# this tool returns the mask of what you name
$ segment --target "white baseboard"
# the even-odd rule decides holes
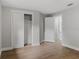
[[[45,40],[43,41],[52,42],[56,42],[54,40],[50,41],[49,40]]]
[[[67,48],[73,49],[77,51],[79,51],[79,48],[72,46],[65,44],[61,44],[65,47],[69,47]]]
[[[35,44],[37,43],[31,45],[34,46],[39,46],[41,44],[39,43]]]
[[[7,48],[2,48],[2,51],[12,50],[14,48],[9,47]]]

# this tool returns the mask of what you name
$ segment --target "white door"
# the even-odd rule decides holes
[[[48,17],[46,18],[45,19],[45,41],[54,42],[54,34],[55,36],[54,31],[55,33],[54,28],[54,18],[52,17]]]
[[[13,48],[19,48],[24,47],[24,14],[18,12],[14,12],[12,15],[12,25],[11,29],[12,31],[11,30],[12,34],[11,32],[12,36],[11,34],[12,38],[11,36],[12,40]]]

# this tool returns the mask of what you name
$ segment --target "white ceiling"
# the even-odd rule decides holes
[[[1,1],[3,6],[14,7],[23,9],[34,10],[39,11],[45,14],[48,14],[57,12],[62,10],[65,9],[70,8],[66,5],[72,2],[75,4],[73,6],[78,4],[79,2],[79,0],[3,0]]]

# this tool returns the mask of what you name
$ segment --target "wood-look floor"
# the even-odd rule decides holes
[[[16,49],[9,51],[2,52],[2,54],[1,59],[79,59],[79,52],[68,48],[64,47],[59,44],[55,43],[50,43],[44,42],[46,43],[43,43],[39,46],[31,47],[33,46],[27,46],[23,48],[17,49]]]

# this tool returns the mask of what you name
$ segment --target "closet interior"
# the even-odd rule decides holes
[[[30,14],[24,14],[24,46],[29,45],[27,44],[32,44],[32,15]]]

